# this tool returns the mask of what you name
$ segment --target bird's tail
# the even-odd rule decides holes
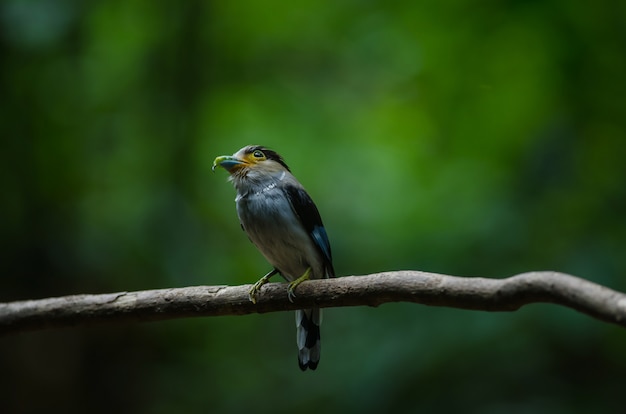
[[[320,334],[321,316],[321,309],[317,308],[311,308],[313,309],[299,310],[296,311],[297,341],[299,366],[303,371],[307,369],[315,370],[319,362],[321,349]]]

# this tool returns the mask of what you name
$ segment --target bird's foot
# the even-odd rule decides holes
[[[265,284],[269,282],[270,278],[278,272],[275,268],[260,279],[250,288],[249,292],[249,300],[254,304],[256,304],[258,294],[259,294],[261,287]]]
[[[267,281],[264,277],[254,284],[251,288],[248,293],[249,295],[249,300],[255,305],[257,301],[257,297],[259,293],[260,289]]]
[[[288,288],[288,297],[289,301],[293,303],[293,300],[296,296],[294,291],[297,286],[303,282],[310,279],[310,276],[311,268],[309,267],[302,276],[289,283]]]

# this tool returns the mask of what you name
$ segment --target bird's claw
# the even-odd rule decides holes
[[[267,281],[263,279],[261,279],[255,283],[250,289],[248,293],[249,297],[249,300],[255,305],[257,301],[257,297],[259,293],[261,288]]]
[[[249,300],[254,304],[256,304],[258,295],[262,286],[268,282],[272,276],[279,272],[275,268],[269,272],[255,283],[250,289],[248,293],[249,295]]]
[[[310,274],[311,268],[309,267],[302,276],[295,280],[289,283],[288,288],[288,300],[292,303],[293,303],[296,296],[295,291],[294,293],[295,288],[303,282],[310,279]]]
[[[294,290],[297,285],[293,282],[290,282],[288,286],[288,300],[292,303],[294,303],[294,300],[296,296]]]

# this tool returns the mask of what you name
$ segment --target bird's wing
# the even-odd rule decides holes
[[[330,277],[334,277],[334,269],[332,263],[332,255],[329,240],[319,212],[313,201],[306,191],[302,188],[294,185],[286,185],[283,190],[293,209],[297,216],[321,254]]]

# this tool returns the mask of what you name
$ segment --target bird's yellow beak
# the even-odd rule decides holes
[[[233,173],[246,164],[246,162],[234,156],[220,156],[215,159],[212,168],[213,172],[219,166],[223,168],[229,172],[229,173]]]

